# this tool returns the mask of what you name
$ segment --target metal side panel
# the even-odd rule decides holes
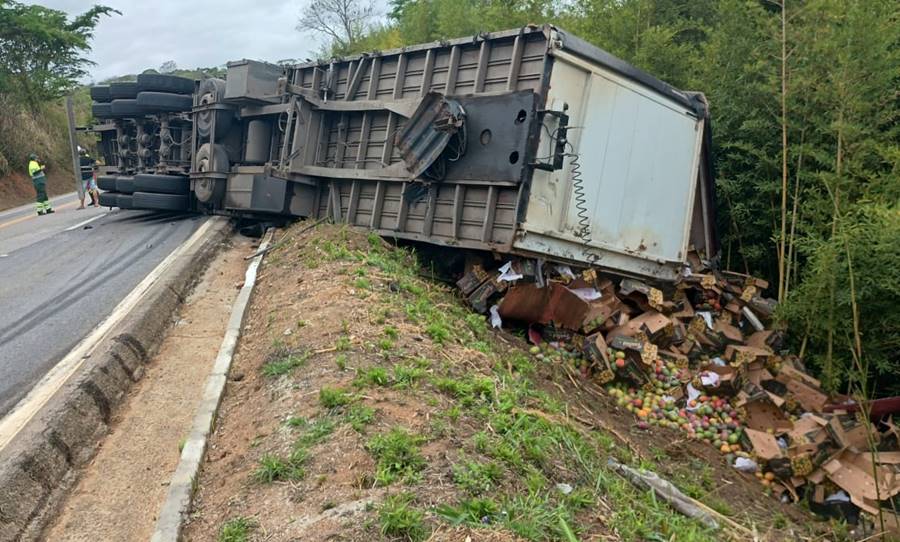
[[[569,140],[574,145],[580,167],[581,189],[573,184],[573,159],[568,157],[564,168],[555,172],[535,171],[523,227],[528,233],[539,234],[547,244],[555,240],[576,246],[585,244],[576,234],[584,224],[590,225],[589,249],[574,259],[586,262],[599,259],[599,266],[616,254],[676,266],[685,260],[703,137],[703,120],[685,106],[606,68],[561,51],[556,51],[547,108],[559,109],[564,101],[569,107]],[[516,245],[524,249],[573,254],[571,248],[555,250],[545,246],[535,247],[526,234]],[[550,148],[551,125],[542,135],[540,155]]]
[[[495,187],[459,184],[448,182],[431,184],[418,199],[409,198],[408,183],[364,180],[350,181],[323,179],[319,185],[317,216],[373,230],[384,236],[485,250],[510,251],[514,235],[519,187]]]

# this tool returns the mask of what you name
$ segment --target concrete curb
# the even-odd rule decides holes
[[[205,233],[175,258],[141,298],[139,303],[96,346],[80,367],[22,428],[0,454],[0,541],[38,540],[42,530],[79,476],[79,468],[92,458],[101,439],[108,432],[113,413],[133,383],[139,380],[144,372],[144,366],[152,357],[173,320],[172,316],[187,296],[230,229],[229,221],[215,216]]]
[[[203,397],[194,418],[190,434],[183,448],[178,465],[169,485],[169,491],[159,514],[152,542],[176,542],[180,539],[183,522],[190,510],[196,482],[205,453],[209,435],[213,430],[229,372],[242,327],[244,318],[256,281],[257,271],[272,237],[272,229],[267,235],[258,252],[251,262],[246,272],[244,284],[234,303],[224,338],[205,386]]]

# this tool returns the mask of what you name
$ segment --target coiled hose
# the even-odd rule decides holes
[[[571,150],[563,156],[571,157],[570,164],[571,178],[578,225],[574,233],[584,244],[583,253],[590,263],[595,264],[603,257],[587,245],[591,242],[591,219],[587,205],[587,200],[584,188],[584,180],[582,177],[581,165],[579,161],[580,155],[576,153],[574,147],[566,140],[567,145]]]

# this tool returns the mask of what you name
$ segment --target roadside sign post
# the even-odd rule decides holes
[[[76,130],[72,96],[67,94],[65,102],[67,116],[67,120],[73,168],[75,178],[76,190],[80,199],[84,197],[84,190],[81,179],[81,174],[80,161],[76,136]]]

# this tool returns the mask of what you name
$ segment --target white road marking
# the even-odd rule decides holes
[[[119,323],[139,304],[150,289],[180,256],[201,242],[214,222],[216,218],[205,221],[195,233],[172,252],[137,285],[115,308],[110,315],[49,371],[32,389],[0,422],[0,450],[4,449],[10,442],[82,365],[101,341],[106,338],[110,331]]]
[[[94,221],[106,216],[110,213],[108,211],[90,218],[70,227],[63,230],[66,232],[75,230],[80,228]]]

